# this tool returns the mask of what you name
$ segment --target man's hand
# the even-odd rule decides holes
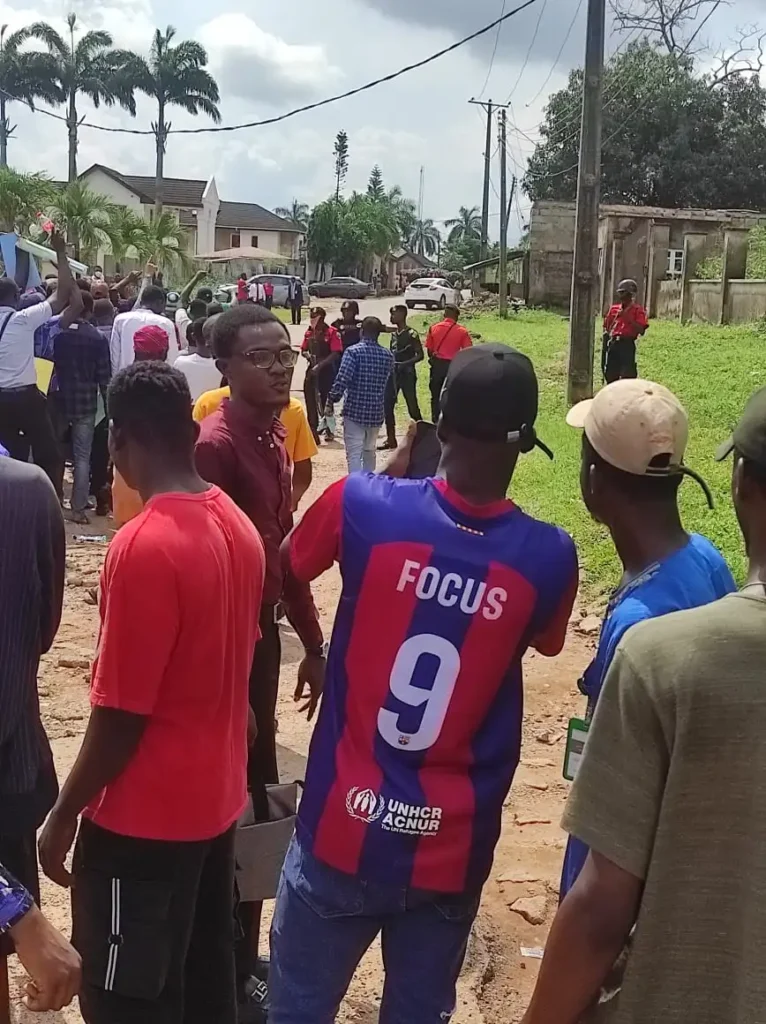
[[[412,449],[417,433],[417,421],[411,421],[404,436],[396,450],[381,471],[381,474],[397,478],[404,478],[409,467]]]
[[[65,888],[71,887],[71,876],[65,866],[65,860],[74,842],[77,826],[77,818],[63,815],[54,807],[41,833],[38,843],[38,849],[40,864],[45,875],[55,883]]]
[[[61,232],[54,228],[50,235],[49,241],[52,249],[58,254],[66,256],[66,242]]]
[[[144,268],[144,277],[153,277],[157,272],[157,265],[151,261],[147,261]]]
[[[308,711],[308,721],[312,720],[323,691],[326,664],[326,660],[324,656],[315,652],[307,652],[299,666],[298,673],[298,679],[294,695],[294,702],[306,700],[305,704],[298,710],[302,713]]]
[[[29,1010],[39,1012],[51,1010],[57,1011],[70,1003],[79,990],[81,978],[81,959],[77,952],[63,936],[48,922],[37,907],[33,906],[10,931],[18,957],[30,977],[24,988],[23,1002]]]

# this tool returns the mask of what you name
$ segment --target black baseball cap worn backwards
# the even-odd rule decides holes
[[[716,461],[723,461],[735,450],[747,460],[766,469],[766,387],[754,393],[748,401],[740,419],[730,438],[720,446],[716,454]]]
[[[538,411],[538,383],[532,361],[520,351],[499,343],[485,343],[460,351],[451,362],[441,396],[441,412],[448,425],[465,438],[481,441],[518,443],[523,453],[538,447],[552,460],[554,454],[537,437],[534,427]]]

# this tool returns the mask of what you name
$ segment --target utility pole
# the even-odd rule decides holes
[[[570,405],[593,396],[594,325],[596,292],[598,273],[598,242],[601,165],[602,107],[605,24],[605,0],[588,0],[587,28],[576,215],[574,260],[571,298],[567,398]]]
[[[506,170],[507,160],[506,144],[507,138],[506,110],[502,108],[499,113],[499,146],[500,168],[500,244],[498,277],[499,289],[499,314],[501,318],[507,318],[507,229],[508,215]]]
[[[489,212],[490,178],[492,130],[493,104],[491,100],[484,102],[471,99],[470,104],[481,106],[486,112],[487,119],[486,126],[486,139],[484,155],[484,171],[481,222],[481,240],[480,259],[484,261],[487,257],[488,245]]]

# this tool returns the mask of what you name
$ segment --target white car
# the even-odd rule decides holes
[[[448,305],[459,305],[461,297],[460,292],[451,285],[446,279],[434,278],[422,278],[411,282],[405,292],[404,300],[408,308],[412,309],[417,305],[422,305],[426,308],[443,308]]]

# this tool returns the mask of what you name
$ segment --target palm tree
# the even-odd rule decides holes
[[[129,208],[121,205],[114,205],[109,211],[108,220],[104,228],[109,241],[109,245],[116,264],[120,264],[129,256],[139,260],[138,253],[143,244],[146,233],[146,220]]]
[[[432,219],[429,218],[424,220],[416,220],[409,242],[410,247],[420,255],[432,256],[436,252],[440,245],[441,241],[441,235],[438,229],[436,228]]]
[[[162,188],[167,138],[171,125],[167,120],[167,107],[177,106],[194,115],[205,113],[216,123],[220,123],[221,117],[218,104],[220,97],[217,83],[207,68],[207,52],[198,42],[189,40],[171,46],[176,33],[176,29],[169,25],[164,32],[156,30],[151,47],[149,59],[134,58],[131,70],[131,78],[135,75],[137,88],[157,101],[158,118],[152,125],[156,140],[156,166],[155,211],[158,216],[162,209]]]
[[[175,214],[169,211],[164,211],[154,215],[150,221],[142,220],[143,230],[137,233],[137,239],[132,243],[141,262],[151,261],[162,271],[174,270],[187,276],[193,265],[193,259],[188,250],[189,236],[178,220]]]
[[[469,209],[461,205],[458,217],[445,221],[445,226],[450,229],[447,240],[451,243],[481,238],[481,216],[477,205]]]
[[[0,30],[0,167],[7,167],[7,142],[15,127],[10,125],[7,115],[7,107],[15,98],[34,109],[34,100],[40,99],[53,105],[63,102],[64,94],[55,81],[55,62],[51,55],[37,51],[21,51],[21,46],[31,36],[24,29],[6,35],[7,25],[1,25]]]
[[[395,185],[388,189],[385,201],[391,208],[399,230],[400,239],[404,242],[408,242],[412,236],[417,222],[417,216],[416,205],[414,201],[404,197],[400,186]]]
[[[289,207],[278,207],[273,210],[276,215],[292,221],[297,224],[305,230],[309,217],[309,208],[308,204],[300,202],[294,198]]]
[[[80,259],[81,252],[86,255],[86,262],[92,263],[96,261],[98,251],[110,239],[109,224],[112,204],[105,196],[92,190],[84,182],[75,180],[59,190],[48,209],[49,214],[57,229],[63,232],[73,247],[75,259]]]
[[[47,208],[55,193],[53,184],[41,173],[22,173],[3,166],[0,170],[0,231],[9,232],[25,233],[34,225],[39,214]]]
[[[76,15],[70,12],[67,19],[69,35],[66,40],[47,23],[39,22],[22,31],[27,38],[36,37],[45,43],[55,63],[54,78],[64,95],[67,105],[66,119],[69,139],[68,181],[73,182],[77,177],[78,119],[77,100],[79,94],[87,95],[97,109],[102,102],[109,107],[118,104],[135,116],[136,111],[134,92],[136,85],[128,70],[135,60],[134,55],[127,51],[112,49],[112,36],[104,30],[86,32],[79,40],[75,41]]]

